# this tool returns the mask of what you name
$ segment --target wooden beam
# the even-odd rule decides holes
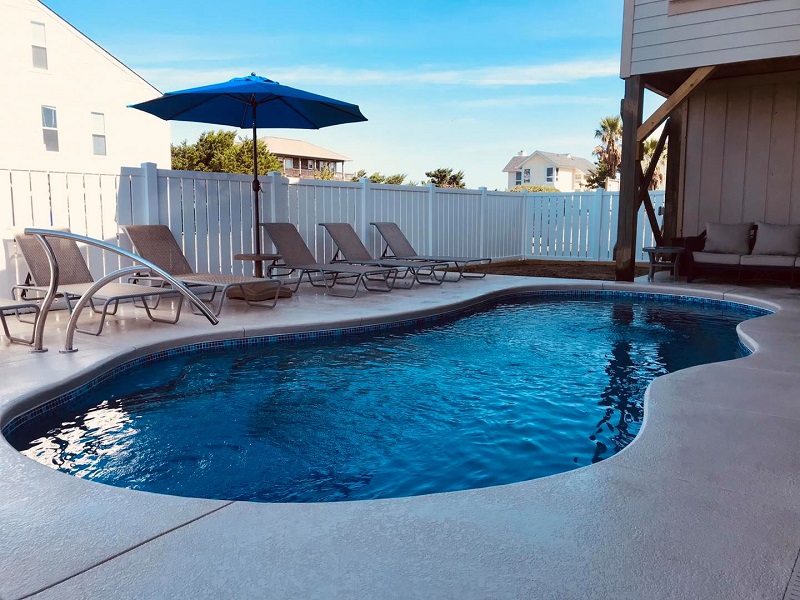
[[[619,197],[617,239],[615,247],[616,273],[616,281],[633,281],[635,273],[635,249],[637,234],[637,196],[641,182],[641,171],[637,149],[640,144],[635,137],[642,118],[643,92],[642,77],[637,75],[625,79],[625,97],[622,102],[621,111],[623,125],[622,140],[621,186]]]
[[[637,142],[641,143],[667,118],[672,111],[676,108],[688,97],[690,93],[708,78],[716,68],[716,66],[708,66],[697,68],[672,95],[642,124],[638,127],[636,137]]]
[[[668,134],[666,126],[662,131],[661,135],[655,149],[646,173],[643,176],[639,193],[639,201],[636,209],[646,197],[649,201],[649,194],[645,195],[642,194],[642,189],[648,191],[656,169],[667,140]]]
[[[659,246],[663,245],[663,240],[653,205],[649,193],[649,180],[642,172],[641,167],[641,163],[637,163],[636,167],[641,177],[641,182],[637,202],[637,214],[638,208],[643,203],[655,240],[655,245]]]

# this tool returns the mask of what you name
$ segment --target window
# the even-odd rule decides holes
[[[530,183],[531,181],[531,169],[527,168],[529,169],[524,169],[523,174],[523,182],[526,183]]]
[[[49,106],[41,106],[43,134],[43,140],[46,151],[51,151],[55,152],[59,151],[57,124],[57,117],[56,108]]]
[[[104,113],[96,113],[91,113],[92,125],[92,134],[93,154],[99,156],[106,156],[106,142],[104,116]]]
[[[522,172],[518,170],[515,174],[515,185],[521,185],[522,183]]]
[[[547,167],[546,170],[546,182],[549,183],[553,183],[554,179],[554,171],[555,171],[553,167]]]
[[[45,27],[44,23],[35,22],[31,22],[32,30],[32,60],[34,68],[47,70],[48,68]]]

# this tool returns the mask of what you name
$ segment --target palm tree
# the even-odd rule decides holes
[[[658,189],[664,181],[665,177],[665,169],[667,153],[667,147],[665,146],[654,171],[653,176],[648,189],[653,190]],[[643,142],[643,162],[642,166],[645,172],[648,169],[658,142],[655,138],[649,138]]]
[[[599,129],[595,130],[595,138],[602,142],[594,149],[593,153],[597,158],[598,167],[605,166],[610,178],[616,178],[621,162],[622,122],[620,116],[607,116],[601,120]]]

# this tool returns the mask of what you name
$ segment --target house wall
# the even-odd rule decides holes
[[[796,0],[756,0],[732,2],[732,0],[625,0],[621,68],[621,76],[625,78],[634,75],[787,56],[800,55],[800,2]]]
[[[708,221],[731,223],[760,220],[782,224],[800,224],[800,100],[800,71],[748,77],[709,82],[695,92],[688,101],[685,147],[685,166],[682,193],[682,216],[679,220],[679,235],[695,235],[701,232]]]
[[[526,185],[538,185],[555,187],[561,191],[568,192],[575,191],[574,182],[574,171],[563,167],[559,168],[556,180],[548,183],[546,170],[549,166],[555,168],[551,162],[539,155],[532,156],[520,166],[520,170],[531,169],[531,181]],[[508,184],[508,190],[516,186],[516,173],[509,173]]]
[[[145,162],[154,162],[163,167],[170,167],[170,123],[126,106],[159,96],[158,91],[36,0],[0,0],[0,79],[4,82],[0,89],[0,168],[103,173],[119,173],[121,166],[135,166]],[[32,21],[45,24],[48,70],[32,67]],[[42,105],[55,107],[57,117],[58,151],[46,151],[43,140]],[[106,156],[96,156],[93,150],[92,112],[104,114]]]

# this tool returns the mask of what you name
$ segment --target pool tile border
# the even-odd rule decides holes
[[[118,365],[74,389],[49,400],[14,417],[2,428],[2,435],[8,437],[21,426],[42,419],[46,413],[72,402],[110,379],[139,366],[156,362],[167,358],[209,350],[238,348],[327,338],[346,337],[367,333],[414,327],[461,316],[471,313],[504,300],[537,297],[604,299],[613,298],[639,299],[676,304],[688,304],[735,309],[755,317],[773,314],[771,310],[739,302],[685,295],[633,291],[588,289],[590,290],[530,290],[514,291],[482,299],[468,305],[424,316],[376,324],[291,333],[274,334],[197,343],[185,345],[144,355]],[[740,339],[739,344],[742,351],[749,354],[751,350]]]

